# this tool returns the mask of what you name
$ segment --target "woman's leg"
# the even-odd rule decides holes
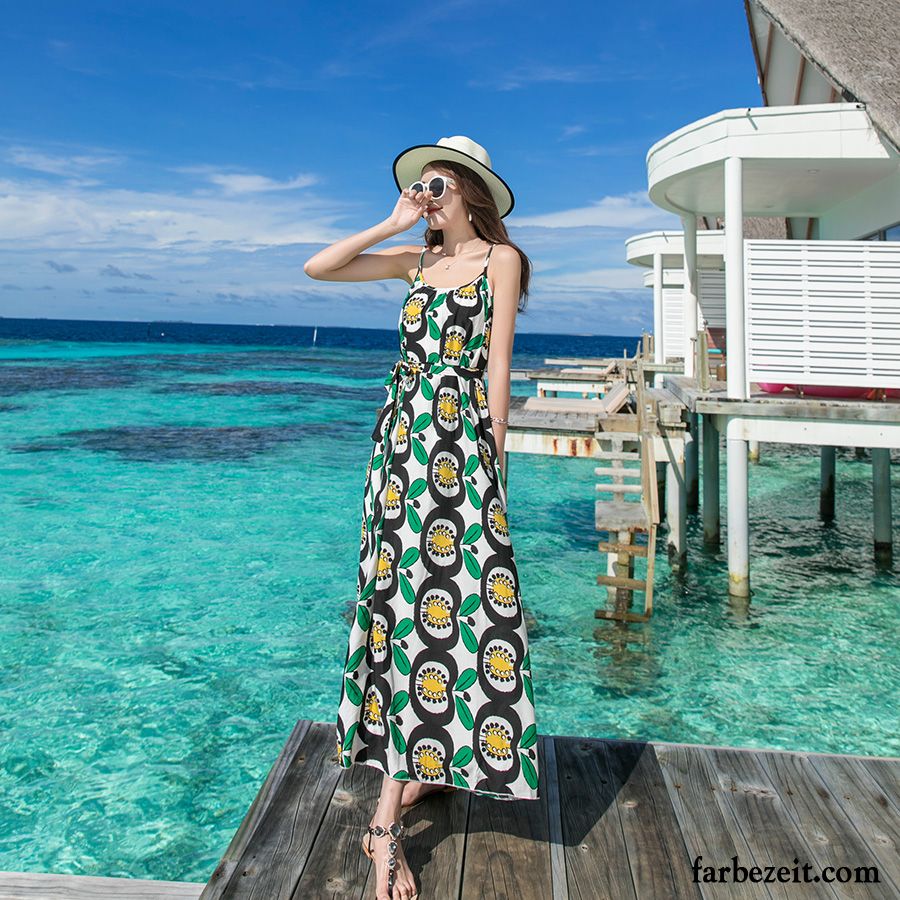
[[[367,834],[365,839],[370,847],[375,858],[376,889],[375,900],[410,900],[418,896],[414,878],[405,858],[401,839],[396,839],[397,848],[395,854],[396,862],[392,892],[387,889],[389,868],[386,861],[389,857],[388,844],[394,839],[390,835],[378,836]],[[401,812],[400,808],[404,782],[385,775],[382,782],[382,788],[376,809],[370,823],[372,827],[380,825],[387,830],[392,823],[401,823]]]

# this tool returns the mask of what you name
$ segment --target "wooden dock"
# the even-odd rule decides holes
[[[859,757],[539,735],[541,797],[534,801],[496,801],[465,791],[435,795],[404,816],[410,832],[402,843],[424,900],[563,900],[671,900],[675,898],[897,898],[900,888],[900,759]],[[342,770],[334,759],[334,724],[300,720],[291,735],[207,885],[0,872],[0,900],[83,900],[105,898],[296,900],[319,898],[366,900],[374,896],[373,867],[360,850],[360,842],[375,805],[382,775],[365,764]],[[817,874],[829,866],[868,870],[869,883],[704,883],[702,865],[732,869],[732,857],[745,868],[774,866]],[[700,880],[695,882],[693,864],[699,855]]]
[[[538,745],[543,787],[538,801],[496,801],[464,791],[435,796],[406,814],[409,834],[402,843],[424,900],[607,898],[618,900],[720,897],[897,898],[900,887],[900,760],[590,739],[540,735]],[[300,720],[200,899],[367,898],[374,896],[374,868],[358,847],[379,793],[381,772],[362,764],[345,771],[332,762],[334,726]],[[810,863],[816,873],[827,866],[877,867],[879,884],[695,884],[692,863],[699,854],[704,865],[730,866],[732,856],[744,867]]]

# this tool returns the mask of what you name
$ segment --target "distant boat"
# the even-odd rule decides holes
[[[318,326],[314,327],[313,338],[313,346],[315,346],[317,338],[317,327]]]

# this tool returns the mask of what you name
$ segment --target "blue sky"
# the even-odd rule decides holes
[[[632,335],[651,324],[651,299],[638,271],[623,261],[625,237],[679,222],[647,201],[645,155],[651,144],[676,128],[722,109],[762,104],[741,0],[546,3],[451,0],[430,4],[269,2],[35,2],[6,7],[0,45],[0,312],[8,316],[393,327],[406,286],[399,280],[364,283],[316,282],[303,273],[303,262],[322,246],[383,220],[397,202],[390,164],[401,148],[464,133],[485,146],[517,197],[506,227],[535,265],[528,311],[517,322],[518,331]],[[387,243],[419,243],[424,224]]]

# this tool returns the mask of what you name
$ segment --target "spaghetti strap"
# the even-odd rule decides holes
[[[422,267],[424,255],[428,245],[424,245],[422,250],[420,254],[416,276],[417,279],[421,274]]]
[[[487,271],[490,259],[491,253],[495,245],[492,243],[488,251],[485,259],[485,263],[483,271],[483,274],[487,273]]]

